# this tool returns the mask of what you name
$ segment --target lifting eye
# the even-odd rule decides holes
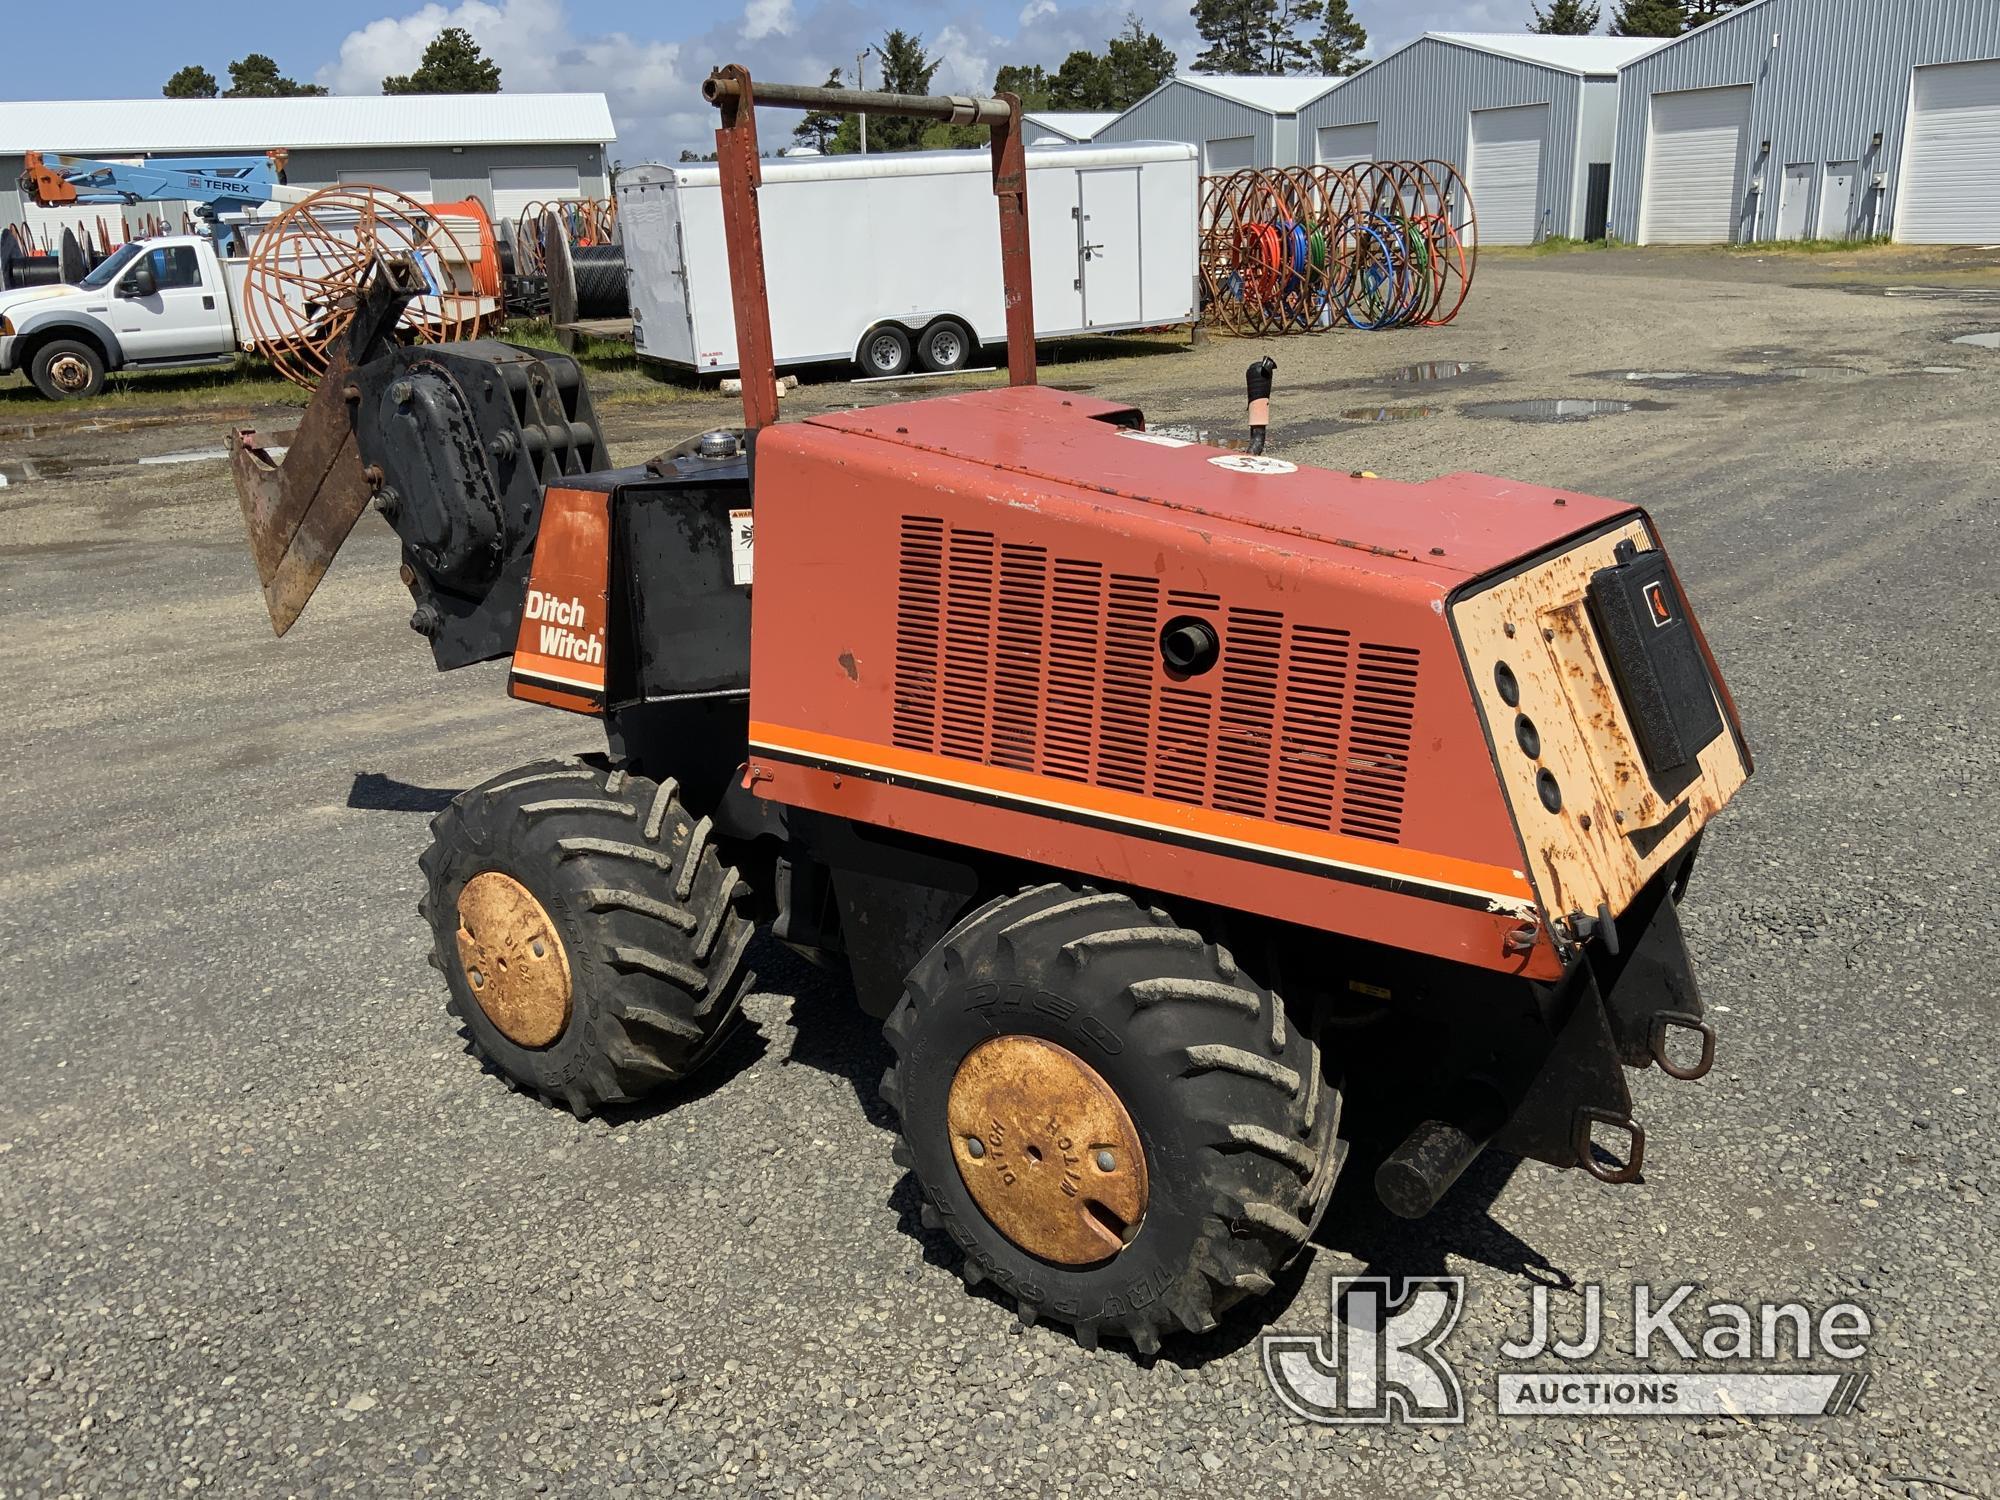
[[[1160,646],[1163,661],[1171,673],[1181,676],[1199,675],[1211,669],[1219,658],[1220,642],[1214,627],[1208,621],[1192,616],[1181,616],[1168,621],[1161,631]]]

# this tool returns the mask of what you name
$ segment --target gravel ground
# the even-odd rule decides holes
[[[1991,269],[1629,253],[1487,263],[1462,322],[1441,330],[1279,342],[1277,453],[1406,479],[1471,468],[1634,499],[1658,515],[1744,711],[1759,775],[1709,838],[1684,915],[1724,1052],[1704,1082],[1634,1079],[1650,1149],[1643,1187],[1485,1160],[1422,1225],[1390,1221],[1358,1181],[1343,1186],[1313,1256],[1252,1312],[1147,1364],[1116,1345],[1092,1354],[958,1284],[943,1237],[921,1228],[874,1094],[886,1047],[837,986],[764,944],[747,1027],[686,1090],[615,1120],[578,1123],[484,1077],[447,1022],[414,910],[425,816],[455,790],[541,752],[590,748],[589,726],[508,702],[496,667],[439,677],[409,632],[389,534],[371,516],[292,637],[269,638],[223,466],[132,462],[215,443],[215,419],[133,410],[91,432],[14,392],[0,396],[0,665],[10,701],[0,903],[0,1495],[409,1494],[913,1493],[1411,1495],[1992,1495],[2000,1481],[1995,1402],[1994,1017],[1996,807],[1994,434],[2000,426],[2000,354],[1949,339],[2000,324]],[[1875,1319],[1860,1410],[1820,1420],[1501,1419],[1493,1410],[1500,1341],[1524,1330],[1533,1284],[1700,1284],[1702,1298],[1862,1302]],[[1467,1310],[1447,1349],[1470,1397],[1462,1428],[1316,1428],[1286,1414],[1260,1375],[1258,1331],[1326,1329],[1330,1273],[1465,1275]],[[1236,430],[1249,344],[1223,340],[1046,371],[1177,420]],[[614,450],[627,461],[731,412],[722,399],[614,413]],[[1473,403],[1563,396],[1643,401],[1639,410],[1568,425],[1479,419]],[[1471,364],[1447,381],[1389,380],[1412,360]],[[1880,296],[1897,276],[1936,278],[1952,296]],[[797,410],[851,399],[830,383],[787,398]],[[1635,383],[1626,370],[1747,378]],[[1439,408],[1406,421],[1361,420],[1382,406]]]

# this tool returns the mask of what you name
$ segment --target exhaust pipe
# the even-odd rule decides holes
[[[1276,367],[1274,358],[1266,356],[1248,366],[1246,373],[1248,408],[1247,416],[1250,434],[1249,453],[1260,456],[1265,450],[1273,376]]]

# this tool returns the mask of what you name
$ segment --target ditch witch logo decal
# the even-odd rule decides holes
[[[1852,1302],[1837,1303],[1816,1314],[1799,1302],[1691,1304],[1696,1287],[1684,1284],[1659,1295],[1644,1283],[1631,1288],[1629,1346],[1644,1369],[1569,1368],[1606,1348],[1606,1300],[1602,1286],[1587,1283],[1575,1290],[1582,1307],[1576,1339],[1568,1342],[1553,1324],[1548,1286],[1534,1287],[1526,1336],[1501,1344],[1494,1407],[1501,1415],[1814,1416],[1852,1412],[1870,1380],[1865,1369],[1798,1369],[1799,1361],[1859,1361],[1873,1327],[1867,1311]],[[1262,1339],[1263,1367],[1274,1391],[1289,1410],[1315,1423],[1463,1423],[1467,1410],[1459,1379],[1443,1350],[1464,1309],[1463,1277],[1408,1277],[1397,1292],[1388,1277],[1334,1277],[1331,1326],[1327,1335],[1267,1334]],[[1697,1359],[1724,1369],[1677,1370],[1672,1363]],[[1558,1367],[1509,1369],[1509,1363],[1552,1360]]]

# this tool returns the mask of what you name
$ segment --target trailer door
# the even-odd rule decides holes
[[[1132,326],[1142,321],[1140,211],[1139,207],[1140,171],[1139,167],[1086,169],[1079,173],[1079,224],[1084,322],[1086,328]]]

